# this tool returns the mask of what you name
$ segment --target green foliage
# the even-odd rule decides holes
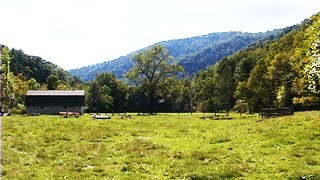
[[[184,57],[179,60],[179,64],[185,68],[188,75],[193,75],[198,72],[205,69],[210,66],[215,64],[224,58],[248,47],[260,41],[264,41],[269,38],[271,38],[270,35],[275,35],[271,37],[274,38],[282,31],[280,30],[276,30],[271,32],[252,34],[248,33],[235,33],[221,42],[213,44],[197,52],[188,55]]]
[[[10,110],[18,105],[18,103],[23,103],[24,97],[26,93],[27,89],[27,83],[23,75],[19,74],[18,76],[14,76],[14,75],[10,70],[11,59],[10,56],[10,51],[8,48],[4,47],[2,50],[2,61],[3,65],[2,84],[3,95],[2,104],[4,109],[8,111],[10,111]]]
[[[271,31],[264,33],[256,33],[254,34],[250,33],[232,32],[214,33],[202,36],[161,42],[154,45],[153,46],[159,45],[164,46],[179,64],[185,69],[185,73],[178,75],[181,76],[190,76],[214,64],[224,58],[234,53],[244,49],[251,45],[260,41],[271,40],[276,39],[295,27],[295,26],[284,29]],[[152,47],[150,46],[111,61],[107,61],[103,63],[72,70],[69,72],[76,75],[85,81],[93,81],[96,75],[105,72],[112,72],[119,78],[124,78],[124,76],[127,72],[134,64],[134,56]]]
[[[134,58],[135,64],[133,68],[129,71],[127,75],[130,80],[138,86],[148,95],[149,99],[149,104],[150,110],[148,112],[153,113],[155,109],[155,100],[159,94],[159,90],[162,85],[167,78],[174,75],[179,72],[183,70],[182,67],[177,64],[172,64],[172,58],[166,49],[162,46],[158,45],[151,48],[142,53],[137,54]]]
[[[59,79],[57,75],[50,75],[47,79],[47,89],[50,90],[71,90],[71,86],[67,82],[60,80]]]
[[[92,112],[106,112],[108,108],[108,106],[112,104],[112,98],[109,94],[110,89],[106,86],[101,87],[97,82],[93,82],[90,87],[88,94],[89,92],[89,94],[87,102],[89,107],[89,111]]]
[[[127,111],[130,112],[148,112],[148,110],[149,110],[147,105],[148,103],[148,97],[141,89],[141,88],[135,86],[131,86],[128,88],[127,101]]]
[[[189,79],[178,79],[175,77],[168,77],[159,88],[158,103],[158,110],[161,112],[191,112],[191,114],[194,110],[193,103],[195,94],[194,90],[194,86],[191,80]]]
[[[206,112],[216,112],[220,110],[224,110],[228,113],[230,109],[234,104],[234,99],[233,95],[235,86],[235,81],[233,72],[235,71],[235,63],[236,62],[232,61],[223,60],[215,66],[212,67],[207,70],[200,73],[195,77],[196,97],[196,102],[198,105],[198,110]]]
[[[50,75],[49,77],[48,75],[47,82],[47,89],[50,90],[55,90],[57,88],[59,79],[58,78],[56,75]]]
[[[126,84],[125,84],[121,81],[117,79],[115,75],[111,73],[103,73],[105,74],[100,74],[90,86],[89,93],[89,95],[87,99],[87,103],[89,107],[89,111],[94,112],[118,112],[118,113],[126,111],[127,105],[127,92],[128,88]]]
[[[58,90],[71,90],[72,89],[70,85],[68,85],[70,84],[64,81],[58,81],[58,84],[56,88]]]
[[[19,114],[22,115],[26,113],[26,107],[22,104],[18,104],[17,106],[13,108],[11,113],[15,114]]]
[[[68,90],[72,89],[70,85],[76,86],[78,84],[82,82],[79,79],[58,67],[38,57],[26,55],[22,50],[9,49],[6,47],[1,45],[2,54],[3,71],[3,84],[4,82],[3,88],[4,92],[3,96],[3,104],[6,111],[10,111],[12,109],[16,112],[22,113],[24,108],[20,108],[24,102],[24,98],[27,90],[31,90],[48,89],[52,90],[56,89],[63,90]]]
[[[29,90],[36,90],[40,89],[40,84],[38,83],[37,82],[34,78],[30,78],[32,79],[29,79],[27,83],[28,89]]]
[[[194,80],[196,96],[195,99],[198,111],[206,112],[210,111],[215,112],[220,109],[220,101],[217,95],[218,94],[217,89],[217,84],[216,71],[216,67],[213,67],[206,71],[204,71],[197,75]]]
[[[319,118],[320,112],[312,111],[297,113],[293,116],[282,117],[258,121],[257,115],[249,115],[243,114],[241,118],[236,114],[230,114],[236,119],[231,121],[205,120],[200,120],[201,114],[161,114],[154,116],[137,116],[132,120],[122,119],[118,116],[112,116],[111,120],[103,121],[95,120],[89,115],[85,115],[78,118],[70,118],[66,119],[60,116],[8,116],[3,119],[3,147],[3,164],[2,179],[146,179],[263,179],[316,179],[320,177],[319,171],[320,165]]]
[[[297,110],[312,109],[318,109],[320,104],[320,73],[319,46],[320,15],[316,14],[299,25],[264,33],[253,34],[234,32],[210,34],[206,36],[162,42],[148,49],[146,48],[119,59],[87,68],[83,68],[72,73],[80,73],[91,80],[95,74],[103,72],[107,69],[114,73],[104,73],[97,76],[92,84],[82,84],[78,79],[52,64],[37,57],[27,55],[20,51],[3,47],[4,51],[4,94],[5,98],[4,102],[7,109],[16,108],[23,103],[24,96],[28,89],[52,89],[66,90],[78,88],[87,89],[86,100],[89,111],[100,112],[124,112],[128,111],[135,112],[191,112],[195,110],[205,112],[218,112],[223,111],[227,113],[234,107],[238,107],[237,102],[245,102],[248,106],[248,111],[252,113],[263,107],[292,106]],[[132,84],[127,84],[116,78],[122,78],[126,74]],[[182,69],[178,64],[186,67],[187,73],[179,73]],[[186,75],[192,75],[197,74],[192,78],[181,79]],[[138,87],[131,86],[134,82]],[[177,58],[175,60],[170,54]]]
[[[305,66],[305,70],[307,74],[309,82],[309,86],[308,87],[311,92],[318,94],[320,94],[320,33],[318,33],[316,38],[311,47],[311,53],[310,51],[311,56],[310,65]],[[319,29],[320,31],[320,26]]]
[[[73,86],[76,84],[82,82],[75,76],[73,76],[66,71],[55,65],[42,59],[42,58],[35,56],[31,56],[26,54],[21,50],[11,49],[9,53],[10,55],[11,61],[10,66],[10,70],[14,75],[23,74],[26,78],[27,79],[34,78],[38,83],[42,84],[46,83],[47,80],[50,75],[55,75],[59,78],[58,79],[62,81],[67,82]]]
[[[271,40],[264,41],[258,44],[224,59],[219,63],[213,67],[198,74],[195,79],[196,87],[199,87],[197,105],[202,108],[204,103],[206,107],[210,106],[210,99],[221,99],[217,101],[228,103],[224,105],[226,110],[230,107],[235,104],[236,100],[245,100],[248,104],[250,112],[256,111],[260,108],[265,107],[290,106],[294,105],[296,109],[311,109],[318,108],[319,102],[319,93],[317,93],[319,84],[318,71],[319,45],[318,45],[320,21],[320,14],[317,14],[296,27],[287,29],[288,31],[277,38]]]
[[[242,114],[240,113],[244,113],[248,112],[248,103],[246,103],[246,102],[242,100],[238,100],[235,105],[233,109],[234,111],[239,113]]]

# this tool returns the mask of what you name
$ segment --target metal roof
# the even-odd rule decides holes
[[[27,96],[84,96],[85,92],[84,90],[29,90],[26,95]]]

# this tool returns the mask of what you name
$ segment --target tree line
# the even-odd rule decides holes
[[[304,21],[299,27],[290,31],[279,39],[272,40],[268,39],[224,59],[214,65],[190,78],[177,78],[179,74],[184,73],[181,66],[171,62],[171,58],[166,49],[162,46],[155,46],[150,49],[138,54],[134,58],[135,66],[131,69],[127,75],[129,82],[128,84],[116,79],[114,75],[108,73],[99,75],[94,82],[101,86],[105,85],[100,79],[106,76],[113,78],[117,88],[111,88],[111,90],[105,90],[105,92],[113,92],[109,98],[105,98],[109,104],[114,104],[109,100],[116,99],[122,99],[122,103],[118,103],[118,107],[111,106],[113,112],[119,112],[124,110],[138,112],[192,112],[196,111],[205,112],[212,112],[223,111],[228,112],[231,110],[253,112],[257,112],[260,108],[271,107],[293,107],[297,110],[303,110],[318,109],[320,104],[320,33],[319,13],[308,20]],[[156,69],[159,58],[166,54],[166,60],[163,66],[163,70]],[[154,81],[153,74],[164,78],[158,81]],[[172,72],[166,75],[164,70]],[[117,98],[118,94],[122,98]],[[163,77],[160,73],[164,73]]]
[[[36,56],[32,56],[25,54],[22,50],[10,49],[4,45],[0,45],[1,63],[1,84],[2,82],[1,91],[1,110],[17,112],[18,113],[25,113],[24,100],[25,96],[28,90],[52,90],[57,89],[62,90],[81,89],[85,86],[79,78],[70,74],[66,71],[55,65],[42,59],[42,58]]]
[[[111,112],[115,113],[126,112],[147,112],[151,113],[160,112],[214,112],[223,111],[228,112],[232,110],[254,112],[263,107],[275,107],[292,106],[297,110],[318,109],[320,101],[320,13],[305,21],[297,28],[293,29],[278,39],[267,39],[231,56],[224,58],[215,65],[197,73],[193,77],[182,78],[185,71],[173,58],[164,46],[156,45],[138,53],[133,58],[133,67],[124,74],[126,79],[118,79],[116,75],[110,72],[100,74],[90,83],[84,83],[62,71],[55,69],[38,77],[36,68],[43,69],[42,65],[33,67],[17,63],[21,52],[2,47],[3,70],[4,94],[6,106],[19,110],[23,110],[23,100],[27,89],[86,89],[86,103],[88,112]],[[35,57],[28,57],[30,62],[37,62]],[[53,67],[45,63],[44,67]]]

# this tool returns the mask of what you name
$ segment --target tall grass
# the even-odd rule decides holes
[[[167,114],[161,114],[154,116],[137,116],[133,119],[121,119],[116,115],[110,120],[93,120],[88,114],[77,118],[65,118],[57,116],[12,116],[4,118],[3,127],[3,179],[142,179],[174,179],[178,178],[197,179],[320,179],[320,122],[319,118],[320,112],[313,111],[297,113],[293,116],[259,120],[257,116],[249,116],[233,114],[234,120],[204,120],[199,118],[203,114]]]

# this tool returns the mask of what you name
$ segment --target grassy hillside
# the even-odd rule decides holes
[[[133,119],[126,120],[115,117],[111,120],[102,121],[94,120],[88,115],[76,119],[71,117],[67,119],[57,116],[22,117],[18,116],[5,117],[3,124],[3,179],[81,179],[85,178],[90,179],[112,178],[119,179],[157,179],[178,178],[201,179],[224,179],[228,178],[245,179],[320,179],[320,123],[319,118],[320,112],[300,112],[292,116],[260,120],[256,115],[244,116],[240,119],[239,114],[231,114],[236,120],[202,120],[198,118],[203,114],[191,115],[177,115],[137,116]]]

